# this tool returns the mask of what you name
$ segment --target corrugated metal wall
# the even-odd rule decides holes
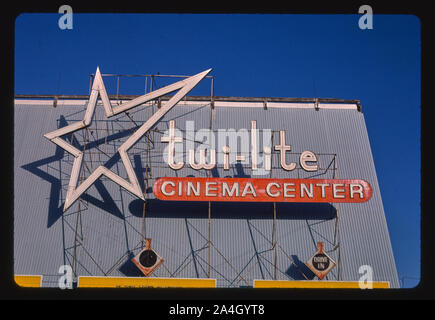
[[[46,105],[15,104],[14,164],[14,266],[16,274],[44,274],[43,286],[57,286],[59,265],[70,264],[81,275],[141,276],[139,271],[129,260],[140,251],[143,226],[147,237],[152,238],[152,247],[166,262],[152,274],[159,277],[206,277],[217,278],[217,286],[228,287],[251,286],[253,279],[303,279],[313,277],[302,265],[315,253],[317,241],[324,241],[326,251],[339,265],[328,274],[327,279],[357,281],[361,275],[358,271],[361,265],[372,265],[374,281],[390,281],[391,287],[398,287],[398,279],[363,113],[350,109],[271,108],[230,107],[217,107],[212,111],[208,102],[201,106],[180,105],[171,110],[156,126],[149,136],[151,143],[144,137],[128,152],[141,184],[146,174],[145,167],[150,162],[150,180],[147,192],[146,219],[142,220],[144,203],[105,177],[99,179],[77,203],[62,213],[73,157],[43,137],[45,133],[83,118],[85,106],[59,105],[55,109],[49,101]],[[289,172],[275,169],[267,175],[252,175],[249,165],[238,165],[225,172],[221,166],[211,172],[193,170],[187,164],[179,171],[171,170],[163,160],[162,153],[167,144],[159,142],[163,132],[169,128],[169,120],[175,120],[177,128],[184,133],[186,121],[194,121],[196,130],[205,128],[222,129],[250,129],[250,120],[257,120],[257,129],[272,129],[275,145],[279,140],[279,130],[286,130],[286,142],[292,146],[293,158],[306,149],[318,154],[322,168],[326,168],[336,158],[336,173],[332,169],[310,173],[300,170]],[[373,189],[373,196],[368,202],[352,204],[276,204],[276,244],[273,248],[274,225],[272,204],[212,203],[210,225],[208,218],[208,203],[164,202],[154,199],[151,188],[154,180],[162,176],[233,176],[291,178],[324,178],[363,179],[369,182]],[[126,177],[121,161],[112,157],[119,145],[129,137],[131,128],[147,119],[156,107],[147,106],[131,110],[130,115],[134,122],[123,114],[105,121],[102,108],[98,107],[93,124],[88,128],[89,152],[85,159],[90,171],[102,163],[121,176]],[[85,129],[73,136],[82,143]],[[279,165],[278,154],[274,153],[272,164]],[[85,168],[85,177],[90,173]]]

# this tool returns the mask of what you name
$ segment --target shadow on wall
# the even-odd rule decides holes
[[[316,276],[305,264],[304,262],[300,261],[297,255],[291,255],[292,259],[294,263],[295,264],[291,264],[289,268],[285,272],[288,276],[294,280],[311,280],[315,278]]]
[[[125,261],[118,269],[120,272],[126,276],[133,277],[144,277],[144,275],[139,269],[133,262],[132,259],[134,256],[135,255],[131,252],[130,252],[127,259]]]
[[[148,199],[146,205],[147,217],[166,218],[189,218],[208,219],[208,202],[170,201],[164,201],[156,199]],[[260,203],[220,202],[216,202],[211,204],[211,219],[273,219],[273,203]],[[299,220],[303,219],[314,220],[328,220],[336,218],[336,211],[335,207],[328,203],[276,203],[276,213],[277,219],[292,219]],[[142,217],[143,209],[143,200],[137,199],[129,203],[129,210],[131,214],[137,217]]]
[[[61,172],[60,162],[63,158],[66,152],[58,146],[56,146],[55,153],[54,155],[43,159],[32,162],[22,166],[23,169],[28,171],[44,180],[48,181],[51,185],[48,211],[47,228],[49,228],[62,216],[63,212],[63,204],[59,204],[60,195],[61,189],[61,180],[57,177],[50,174],[42,169],[52,163],[59,163],[59,167],[57,169]],[[62,115],[59,120],[59,128],[66,126],[68,124]]]
[[[63,166],[62,160],[68,152],[56,145],[55,155],[32,162],[21,167],[51,184],[48,209],[47,228],[51,227],[63,214],[63,198],[66,194],[61,194],[62,188],[61,174],[65,171],[66,176],[70,174],[70,166]],[[181,218],[208,218],[208,202],[197,202],[163,201],[156,199],[149,199],[147,203],[147,217]],[[249,203],[227,202],[214,202],[212,206],[212,219],[270,219],[274,216],[272,203]],[[328,203],[277,203],[277,219],[286,219],[330,220],[336,217],[336,208]],[[124,214],[115,202],[101,181],[97,180],[93,185],[98,192],[102,200],[93,197],[86,193],[82,194],[82,199],[104,211],[123,220]],[[145,169],[142,165],[140,157],[136,155],[133,158],[134,169],[143,190],[144,186]],[[128,207],[131,214],[137,217],[142,217],[143,200],[138,199],[131,201]],[[118,139],[128,134],[129,129],[124,132],[116,133],[107,137],[107,141],[100,139],[87,144],[88,149],[99,144]],[[116,153],[102,165],[109,169],[119,162],[120,154]],[[242,165],[237,164],[235,168],[234,177],[251,177],[243,171]],[[69,125],[64,117],[60,115],[59,128]],[[71,134],[65,136],[66,141],[70,141]],[[51,167],[54,174],[49,174],[48,167]],[[153,193],[150,186],[145,193]],[[219,176],[216,170],[212,176]],[[80,149],[80,145],[75,146]]]
[[[70,164],[64,167],[62,161],[68,153],[63,149],[56,145],[55,155],[20,166],[25,170],[50,183],[51,185],[48,208],[47,228],[50,228],[63,214],[63,208],[64,204],[62,200],[65,196],[65,191],[62,191],[62,183],[68,182],[68,178],[61,182],[61,176],[64,172],[68,176],[70,173]],[[93,185],[100,195],[102,200],[93,197],[86,193],[81,196],[83,200],[121,219],[125,217],[101,181],[97,180]],[[101,144],[110,142],[114,140],[119,139],[130,134],[130,130],[125,130],[100,139],[96,141],[92,141],[86,145],[87,150]],[[135,155],[134,162],[136,174],[140,177],[141,187],[144,187],[143,181],[144,177],[143,172],[144,170],[140,164],[140,160]],[[115,165],[120,159],[119,153],[114,153],[103,165],[109,169]],[[84,147],[78,143],[76,138],[72,140],[71,132],[63,137],[67,142],[71,143],[81,151]],[[59,119],[59,128],[66,127],[68,123],[62,114]],[[49,174],[49,167],[55,174]],[[40,138],[49,143],[45,138]]]

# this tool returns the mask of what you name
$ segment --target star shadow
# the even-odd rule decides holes
[[[234,167],[235,167],[236,173],[234,174],[234,178],[250,178],[251,176],[245,173],[244,169],[242,164],[238,162],[239,163],[236,163]]]
[[[48,209],[47,224],[48,229],[63,215],[63,210],[64,204],[62,200],[62,182],[60,176],[62,173],[62,169],[61,165],[66,153],[64,149],[56,145],[55,155],[20,166],[25,170],[37,176],[51,184]],[[80,198],[95,206],[121,219],[124,219],[124,215],[104,185],[101,180],[96,180],[93,185],[99,194],[102,200],[96,198],[85,192]],[[105,138],[90,142],[87,146],[87,150],[101,143],[108,142],[118,139],[131,134],[130,130],[126,130],[111,135]],[[43,166],[59,163],[59,176],[55,176],[42,169]],[[117,163],[120,158],[119,153],[116,153],[106,161],[103,165],[109,169]],[[143,170],[140,164],[140,157],[135,155],[135,165],[134,170],[141,173]],[[71,142],[72,133],[64,136],[65,138],[79,149],[81,147],[76,138]],[[59,128],[69,125],[62,114],[59,119]]]
[[[59,203],[61,196],[61,180],[58,178],[39,168],[52,163],[60,161],[64,158],[65,150],[56,145],[55,153],[53,156],[43,159],[42,159],[20,166],[25,170],[47,181],[51,184],[48,213],[47,228],[49,228],[60,218],[63,213],[63,207],[61,204],[59,207]],[[68,125],[63,115],[59,120],[59,128]],[[59,168],[59,175],[61,172],[61,168]]]

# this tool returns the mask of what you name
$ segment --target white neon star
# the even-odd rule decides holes
[[[141,137],[205,77],[212,70],[211,68],[188,78],[141,96],[130,101],[114,107],[110,103],[99,68],[97,68],[91,94],[88,103],[83,121],[78,121],[67,126],[45,134],[45,137],[65,150],[70,153],[75,157],[72,168],[71,174],[64,206],[64,212],[102,175],[104,175],[130,192],[143,200],[145,199],[137,178],[129,158],[127,152]],[[179,89],[181,89],[145,122],[139,129],[118,148],[118,152],[127,172],[128,181],[122,178],[105,167],[100,165],[77,187],[78,180],[82,165],[83,156],[83,152],[79,150],[66,141],[59,137],[87,127],[92,123],[92,119],[95,109],[98,96],[100,96],[103,103],[106,117],[111,117],[139,105]]]

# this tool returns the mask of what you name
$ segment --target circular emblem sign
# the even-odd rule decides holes
[[[329,257],[322,253],[317,253],[319,254],[315,254],[312,259],[312,264],[315,269],[319,271],[323,271],[327,270],[330,264],[330,262]]]
[[[152,267],[157,261],[157,257],[156,253],[152,250],[146,250],[142,252],[139,257],[139,261],[141,265],[147,268]]]

